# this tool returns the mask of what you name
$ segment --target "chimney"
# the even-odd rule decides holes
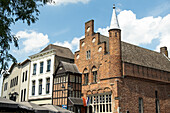
[[[168,51],[166,46],[160,48],[160,53],[165,54],[168,58]]]

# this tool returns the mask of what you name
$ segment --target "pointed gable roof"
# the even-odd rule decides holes
[[[56,53],[56,55],[62,57],[67,58],[74,59],[74,56],[70,49],[65,47],[60,46],[51,44],[50,44],[41,51],[39,52],[42,53],[46,51],[51,50],[53,49]]]
[[[111,22],[110,26],[110,30],[113,29],[120,29],[117,17],[115,7],[115,5],[113,5],[113,10]]]
[[[56,74],[64,73],[65,72],[69,72],[79,74],[81,74],[78,69],[76,65],[76,64],[71,63],[62,61],[61,60],[56,71]]]

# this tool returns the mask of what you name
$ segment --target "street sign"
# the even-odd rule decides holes
[[[66,105],[62,105],[62,108],[67,109],[67,106]]]

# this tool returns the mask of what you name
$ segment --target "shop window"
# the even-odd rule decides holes
[[[111,99],[112,101],[111,96],[111,94],[107,93],[108,94],[99,94],[87,96],[90,100],[89,99],[89,103],[90,105],[88,106],[92,106],[93,111],[98,112],[105,112],[112,113],[112,107],[111,109],[112,105]],[[90,107],[86,108],[89,109],[90,109]]]

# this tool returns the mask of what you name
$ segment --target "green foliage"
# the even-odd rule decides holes
[[[13,43],[15,47],[17,47],[19,50],[18,42],[18,38],[15,36],[11,34],[11,30],[10,28],[11,24],[15,24],[16,22],[20,20],[24,23],[26,22],[29,26],[31,23],[35,23],[38,19],[39,13],[38,7],[41,6],[46,3],[52,1],[46,0],[0,0],[0,73],[2,70],[6,70],[8,67],[8,63],[9,61],[16,62],[16,61],[15,57],[11,54],[9,52],[10,48],[10,44]]]

